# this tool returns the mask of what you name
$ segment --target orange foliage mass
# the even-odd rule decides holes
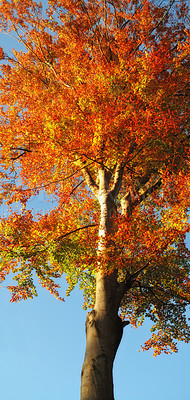
[[[34,270],[41,283],[52,293],[60,297],[55,279],[65,273],[69,284],[68,294],[79,280],[87,304],[94,305],[95,279],[99,261],[97,255],[100,202],[95,193],[99,188],[98,175],[100,169],[104,169],[108,177],[107,192],[117,182],[117,198],[115,202],[114,231],[105,238],[109,243],[106,262],[102,266],[105,273],[118,269],[118,281],[123,282],[128,276],[135,277],[133,287],[124,296],[121,303],[121,315],[129,317],[134,326],[143,321],[144,316],[151,318],[157,331],[146,344],[144,348],[155,347],[156,354],[170,347],[175,350],[172,340],[180,339],[189,340],[189,333],[185,319],[185,309],[190,300],[189,285],[189,252],[185,244],[186,235],[189,231],[190,157],[189,136],[190,113],[190,32],[187,18],[188,6],[184,1],[172,2],[165,6],[158,6],[156,2],[145,0],[140,2],[131,0],[109,1],[50,1],[48,10],[31,0],[11,1],[2,0],[0,7],[0,27],[17,37],[22,46],[22,50],[15,50],[12,57],[7,55],[5,50],[0,49],[1,69],[0,92],[1,115],[0,124],[1,167],[1,201],[8,206],[8,217],[1,217],[0,228],[1,280],[12,271],[19,285],[9,287],[13,294],[12,301],[33,297],[36,293],[33,277]],[[54,197],[53,210],[45,213],[29,209],[32,196],[38,197],[40,192]],[[122,198],[128,202],[126,215],[121,211]]]

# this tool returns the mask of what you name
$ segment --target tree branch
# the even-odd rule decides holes
[[[105,165],[104,165],[102,161],[97,161],[97,160],[90,157],[83,153],[81,153],[81,156],[83,156],[87,158],[89,160],[95,163],[101,165],[99,166],[104,167],[105,170],[112,172],[111,169],[110,169]]]
[[[77,188],[85,181],[83,180],[77,184],[72,190],[69,194],[70,195],[72,195]]]
[[[139,276],[142,271],[148,267],[149,263],[148,261],[144,266],[138,269],[135,273],[131,274],[127,274],[125,280],[119,283],[118,284],[117,290],[116,293],[116,302],[119,308],[122,299],[127,292],[127,291],[131,289],[135,282],[137,277]]]
[[[130,275],[129,280],[132,280],[133,282],[134,283],[136,279],[142,271],[148,267],[149,263],[148,261],[145,265],[146,266],[144,266],[140,268],[134,273]]]
[[[72,234],[77,232],[78,231],[86,229],[90,227],[94,227],[99,225],[97,224],[92,224],[85,226],[78,228],[77,228],[74,230],[70,231],[65,234],[59,236],[56,240],[56,242],[63,239],[64,238]]]
[[[124,169],[123,165],[120,163],[118,163],[116,167],[114,178],[114,182],[112,187],[110,191],[110,194],[113,198],[114,199],[118,194],[120,190],[122,184],[122,180]]]
[[[139,199],[135,200],[135,203],[134,201],[133,206],[137,206],[135,205],[139,204],[146,199],[146,197],[152,193],[161,186],[162,182],[161,178],[159,178],[155,183],[142,193],[139,197]]]
[[[134,148],[136,147],[135,140],[132,140],[130,144],[130,145],[127,156],[124,162],[117,163],[115,171],[114,180],[114,182],[110,192],[110,194],[113,198],[117,197],[118,194],[120,190],[122,184],[122,180],[124,171],[124,169],[127,165],[129,155],[133,153]]]
[[[153,28],[152,28],[148,34],[149,37],[153,32],[154,30],[158,28],[158,27],[162,22],[164,19],[168,14],[171,8],[175,2],[175,0],[170,0],[170,1],[169,5],[167,9],[163,15],[157,22]],[[136,52],[143,43],[143,41],[141,41],[136,47],[135,49],[131,51],[131,54]]]
[[[94,195],[97,197],[98,193],[98,186],[92,177],[90,172],[88,168],[82,161],[78,159],[75,163],[79,165],[83,175],[84,179],[86,183],[89,187]]]
[[[14,161],[15,160],[21,157],[27,153],[28,152],[32,152],[32,150],[23,148],[22,147],[16,148],[12,147],[14,148],[11,148],[11,151],[15,151],[16,152],[21,151],[23,152],[19,154],[11,157],[9,158]]]
[[[183,301],[188,303],[189,305],[190,303],[190,295],[189,293],[185,293],[189,296],[189,299],[188,299],[181,294],[180,293],[176,293],[175,291],[170,288],[162,288],[158,286],[154,286],[154,290],[155,289],[162,292],[163,293],[167,296],[170,296],[175,297],[180,300],[184,300]],[[167,289],[169,289],[169,292],[167,292]],[[147,288],[149,289],[149,285]],[[146,287],[145,285],[144,287]]]
[[[132,213],[132,204],[131,195],[130,191],[127,191],[127,192],[123,197],[121,200],[121,203],[122,215],[127,216],[125,215],[130,216]]]
[[[135,197],[136,193],[134,193],[132,186],[131,186],[127,192],[123,197],[121,200],[122,215],[126,215],[131,216],[132,214],[133,209],[138,205],[142,203],[148,196],[161,186],[162,181],[160,177],[155,183],[145,190],[142,194],[138,196],[138,198]],[[147,178],[151,176],[149,174],[145,174],[140,181],[140,182],[146,184],[150,179]]]

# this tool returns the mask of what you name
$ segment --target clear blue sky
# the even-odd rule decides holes
[[[82,308],[82,294],[77,288],[64,304],[58,301],[45,290],[39,287],[39,296],[33,300],[24,301],[16,304],[9,303],[10,297],[8,290],[2,286],[0,293],[0,400],[80,400],[80,374],[85,348],[85,323],[86,313]],[[139,352],[140,346],[148,338],[150,325],[147,321],[143,327],[135,330],[129,326],[125,327],[123,339],[116,357],[114,371],[115,400],[189,400],[190,396],[189,382],[190,362],[190,345],[180,344],[178,354],[168,355],[161,355],[154,359],[151,352]],[[9,49],[15,48],[15,42],[6,36],[0,34],[0,45]],[[38,208],[45,208],[42,198],[39,204],[34,204]],[[63,290],[65,284],[63,279]]]
[[[80,373],[85,347],[85,322],[86,312],[82,310],[82,295],[77,289],[65,303],[59,302],[44,289],[40,289],[38,298],[15,304],[9,303],[9,292],[4,288],[0,288],[0,295],[0,383],[0,400],[80,400]],[[115,400],[189,400],[190,396],[189,383],[190,359],[190,345],[180,344],[178,354],[168,355],[161,355],[154,359],[151,352],[139,352],[140,346],[148,337],[149,324],[145,323],[144,327],[134,330],[128,325],[125,329],[123,339],[116,357],[114,372]]]

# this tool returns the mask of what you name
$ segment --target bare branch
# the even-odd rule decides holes
[[[99,225],[97,224],[89,224],[91,225],[84,226],[68,232],[65,234],[59,236],[56,240],[56,242],[63,239],[68,236],[72,234],[77,232],[78,231],[86,229],[90,227],[94,227]]]

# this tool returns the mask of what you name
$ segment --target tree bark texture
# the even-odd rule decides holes
[[[98,197],[101,209],[99,232],[99,241],[98,252],[99,266],[96,281],[96,300],[94,309],[88,313],[86,321],[86,351],[81,376],[81,400],[114,400],[112,371],[114,359],[123,334],[123,323],[118,314],[119,305],[122,296],[119,285],[117,281],[117,272],[115,271],[107,275],[101,267],[101,260],[103,265],[110,242],[104,239],[113,231],[113,215],[116,210],[114,199],[112,194],[108,187],[108,183],[106,179],[106,171],[100,168],[99,175],[99,190]]]
[[[81,377],[81,400],[114,400],[113,387],[113,381],[112,372],[114,359],[123,334],[123,324],[117,313],[117,310],[113,303],[113,290],[115,285],[113,283],[113,276],[109,275],[104,277],[105,276],[98,274],[97,283],[98,298],[94,310],[88,313],[86,321],[86,349],[84,362]]]

